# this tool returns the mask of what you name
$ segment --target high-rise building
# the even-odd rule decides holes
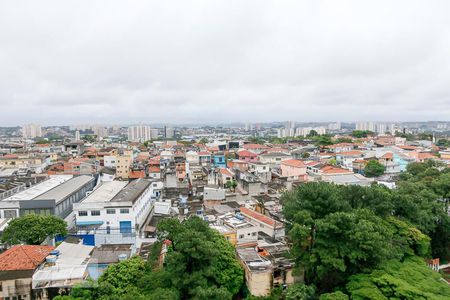
[[[340,130],[341,128],[341,123],[339,122],[335,122],[337,123],[331,123],[328,125],[328,129],[331,130]]]
[[[27,139],[31,139],[42,136],[42,132],[41,125],[35,124],[27,124],[22,127],[22,130],[23,138]]]
[[[164,134],[165,138],[169,139],[172,138],[173,138],[174,134],[174,129],[166,126],[164,128]]]
[[[94,133],[97,137],[98,140],[102,140],[101,139],[108,136],[108,131],[106,127],[102,125],[95,125],[91,127]]]
[[[356,125],[356,130],[369,131],[375,132],[376,130],[376,124],[373,122],[357,122]]]
[[[128,140],[134,142],[144,142],[152,139],[151,134],[151,130],[150,126],[142,125],[138,125],[136,126],[130,126],[128,129]]]
[[[80,135],[80,131],[78,129],[75,133],[75,141],[80,141],[81,139]]]

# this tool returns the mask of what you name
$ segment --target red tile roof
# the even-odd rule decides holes
[[[50,246],[34,245],[16,245],[6,251],[0,255],[0,271],[28,270],[32,270],[38,267],[55,247]]]
[[[388,152],[386,153],[382,156],[380,157],[383,159],[393,159],[393,154],[392,152]]]
[[[324,167],[320,169],[322,173],[327,174],[340,174],[353,173],[352,171],[345,169],[328,165],[329,166],[324,166]]]
[[[224,168],[220,168],[219,170],[221,174],[225,175],[226,176],[231,176],[231,177],[235,175],[228,170],[229,169]]]
[[[145,171],[143,170],[131,170],[129,176],[130,179],[145,178],[146,176]]]
[[[240,151],[236,154],[240,157],[257,157],[257,154],[254,153],[246,150],[242,150]]]
[[[245,207],[240,207],[240,211],[243,215],[257,220],[266,224],[270,226],[274,226],[276,224],[275,220],[269,217],[255,211],[247,208]]]
[[[283,161],[282,160],[281,164],[293,167],[302,168],[306,168],[306,166],[304,162],[300,160],[294,159],[291,159]]]

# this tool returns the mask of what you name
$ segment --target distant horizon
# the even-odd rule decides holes
[[[230,122],[221,122],[183,123],[171,123],[159,122],[147,123],[143,122],[131,123],[107,123],[93,122],[91,123],[85,122],[66,124],[46,124],[35,122],[31,122],[15,125],[4,125],[0,124],[0,128],[15,127],[20,127],[31,124],[39,125],[42,127],[68,127],[84,125],[91,126],[99,125],[110,126],[123,126],[123,127],[144,125],[145,126],[209,126],[232,125],[246,125],[244,124],[261,125],[274,124],[281,125],[288,122],[295,122],[295,124],[331,124],[335,123],[348,124],[355,124],[360,122],[393,124],[400,123],[402,124],[407,123],[450,123],[450,120],[437,120],[419,121],[415,120],[409,121],[340,121],[301,121],[288,120],[284,121],[277,121],[255,122],[246,122],[242,121]]]

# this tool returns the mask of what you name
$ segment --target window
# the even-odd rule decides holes
[[[79,211],[78,214],[78,216],[87,216],[87,214],[88,216],[87,211]]]
[[[129,209],[127,208],[125,209],[120,209],[120,213],[123,214],[128,214],[129,213]]]
[[[91,212],[91,216],[100,216],[100,211],[96,210],[92,211]]]
[[[256,236],[257,234],[257,232],[253,232],[252,235],[252,236]]]
[[[242,233],[240,236],[239,234],[239,239],[243,239],[244,237],[244,235]]]
[[[107,214],[115,214],[116,212],[116,210],[114,209],[107,209]]]

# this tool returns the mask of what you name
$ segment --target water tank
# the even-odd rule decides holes
[[[119,254],[118,256],[118,260],[121,261],[123,261],[127,259],[128,258],[127,254]]]

